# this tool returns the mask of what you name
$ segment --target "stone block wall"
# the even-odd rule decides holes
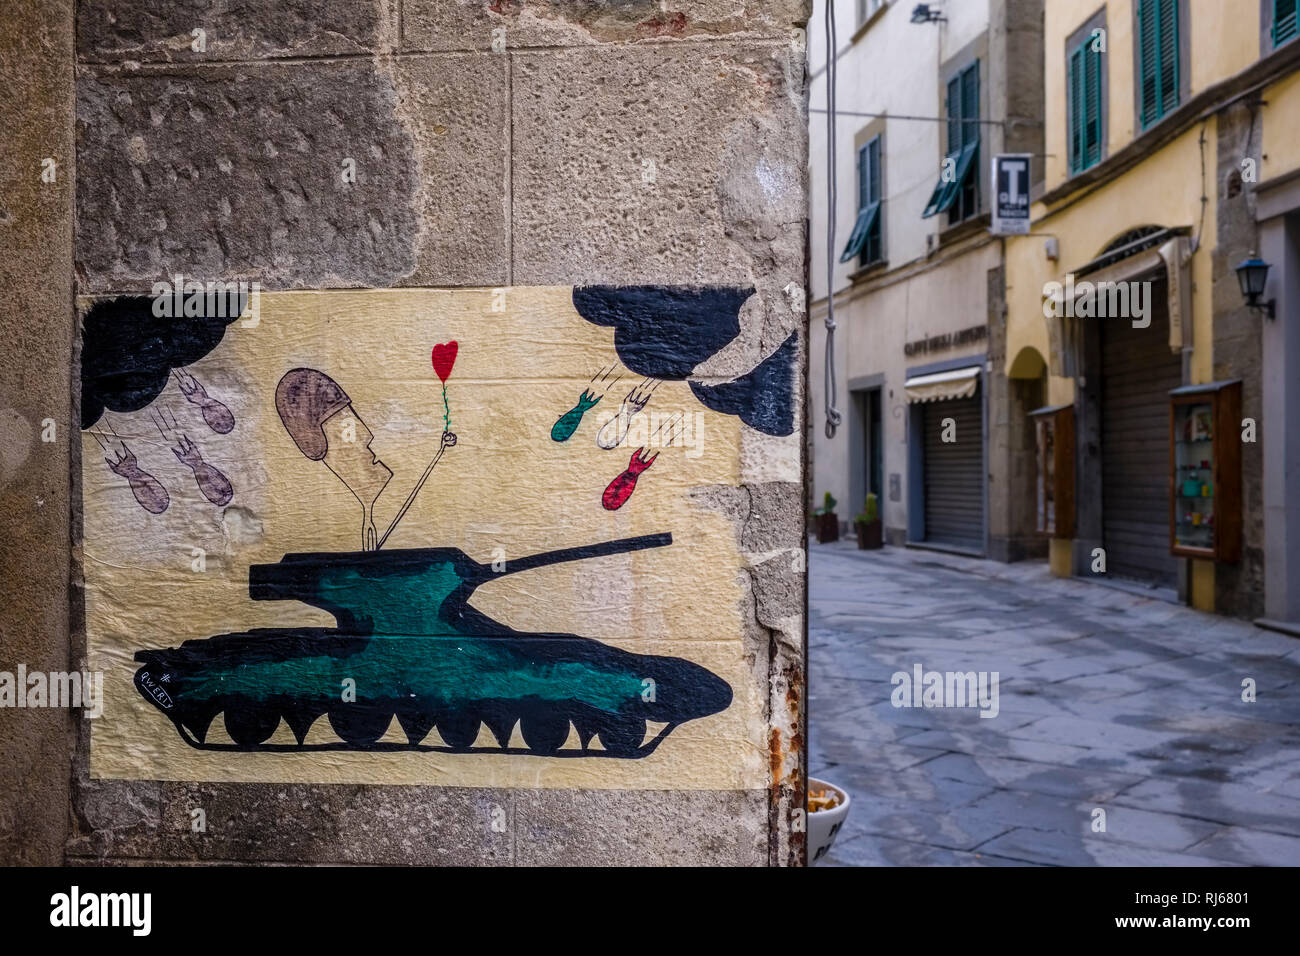
[[[1260,423],[1263,410],[1260,322],[1265,320],[1245,306],[1234,266],[1257,252],[1258,241],[1254,189],[1242,180],[1243,161],[1249,159],[1259,167],[1262,134],[1259,113],[1240,103],[1217,113],[1215,142],[1205,148],[1218,158],[1215,174],[1216,247],[1211,251],[1213,278],[1210,294],[1214,312],[1213,380],[1242,380],[1242,416]],[[1264,616],[1264,531],[1263,464],[1259,442],[1242,444],[1241,504],[1242,520],[1241,561],[1215,564],[1215,610],[1247,619]]]
[[[25,130],[4,170],[0,273],[19,306],[3,316],[16,361],[0,366],[0,429],[30,437],[26,464],[5,453],[0,525],[26,552],[4,549],[3,580],[23,582],[0,616],[3,660],[54,669],[85,658],[80,566],[81,493],[76,428],[75,297],[144,292],[173,275],[259,282],[264,289],[553,286],[591,283],[754,286],[736,341],[701,371],[726,379],[752,367],[796,331],[800,391],[805,371],[806,114],[804,0],[557,2],[553,0],[261,0],[218,13],[184,0],[81,0],[20,1],[0,43],[18,88],[0,106],[5,128]],[[768,787],[733,791],[488,789],[447,787],[127,781],[90,778],[88,724],[63,712],[0,712],[0,860],[22,862],[175,860],[456,863],[799,864],[804,845],[792,811],[802,802],[804,611],[801,439],[778,442],[746,438],[739,487],[701,492],[732,524],[747,565],[746,659],[763,694]],[[42,156],[60,157],[58,184],[39,182]],[[53,417],[62,429],[58,443],[39,443],[40,421]],[[191,833],[190,808],[205,806],[209,833]],[[339,171],[350,160],[356,181],[344,186]]]

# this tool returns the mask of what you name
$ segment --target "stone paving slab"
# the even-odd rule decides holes
[[[940,805],[928,806],[907,800],[891,800],[872,795],[853,807],[841,830],[841,836],[849,838],[860,835],[871,835],[920,843],[948,850],[970,850],[1008,831],[1009,826],[988,816],[972,813],[945,812]]]
[[[1000,857],[1047,865],[1072,866],[1183,867],[1199,867],[1232,865],[1221,859],[1185,853],[1175,853],[1106,840],[1105,836],[1098,834],[1080,845],[1047,839],[1041,831],[1021,827],[982,845],[979,852],[985,857]]]
[[[1087,579],[1056,579],[1040,561],[1008,565],[951,555],[892,548],[867,553],[844,544],[810,546],[810,769],[849,790],[855,802],[835,847],[824,861],[830,865],[1300,865],[1300,640]],[[929,671],[999,671],[999,716],[981,719],[973,708],[893,707],[891,675],[918,665]],[[1106,810],[1107,832],[1092,832],[1093,809]],[[1242,679],[1255,681],[1255,701],[1242,701]]]
[[[1195,852],[1209,857],[1246,865],[1258,865],[1294,867],[1300,864],[1300,839],[1247,828],[1231,827],[1222,830],[1195,848]]]
[[[1131,807],[1113,806],[1108,807],[1090,802],[1065,800],[1051,795],[1014,790],[997,790],[958,813],[965,817],[986,817],[992,820],[1008,822],[1040,831],[1054,831],[1057,840],[1085,840],[1093,836],[1105,836],[1114,840],[1166,851],[1186,850],[1221,830],[1220,825],[1173,814],[1152,812]],[[1105,811],[1105,834],[1093,833],[1094,814],[1097,809]]]
[[[1066,656],[1053,659],[1049,659],[1023,667],[1020,673],[1032,679],[1051,683],[1067,681],[1074,678],[1092,676],[1118,669],[1115,663],[1102,657],[1080,656]]]
[[[834,771],[844,764],[849,762],[867,746],[871,747],[873,766],[880,770],[899,771],[942,755],[945,751],[933,748],[888,743],[872,742],[865,736],[836,736],[819,739],[815,748],[815,759],[809,759],[810,774],[818,777],[818,770],[825,770],[837,779],[843,775]]]
[[[977,733],[985,730],[1002,735],[1026,736],[1022,731],[1036,721],[1044,719],[1044,715],[1036,710],[1017,712],[1001,710],[996,718],[981,718],[974,708],[949,708],[895,707],[890,699],[888,686],[875,685],[880,691],[867,690],[869,694],[879,693],[879,700],[864,708],[885,724],[899,724],[918,727],[927,730],[950,730],[960,733]]]
[[[1261,791],[1246,785],[1231,783],[1213,784],[1192,780],[1146,779],[1114,797],[1114,803],[1168,812],[1219,823],[1245,825],[1254,830],[1277,832],[1300,838],[1300,800],[1283,793]]]
[[[1063,743],[1025,740],[989,732],[982,736],[965,733],[955,733],[932,730],[917,734],[908,741],[914,745],[935,748],[958,753],[1000,756],[1046,763],[1072,765],[1083,759],[1097,755],[1091,749]]]
[[[1133,693],[1143,693],[1177,682],[1172,680],[1145,680],[1130,674],[1107,673],[1090,675],[1071,679],[1061,682],[1069,688],[1071,692],[1080,692],[1080,696],[1095,700],[1101,700]]]
[[[865,835],[834,843],[830,852],[818,864],[830,866],[1028,866],[1037,864],[974,852],[957,851],[874,835]]]
[[[1125,774],[983,755],[978,756],[947,752],[930,761],[926,772],[972,783],[982,783],[1001,789],[1039,793],[1072,800],[1100,802],[1109,800],[1146,779],[1134,774]]]
[[[1222,781],[1249,784],[1270,792],[1282,784],[1295,778],[1300,762],[1296,755],[1295,745],[1286,746],[1270,742],[1258,745],[1237,756],[1231,764],[1226,767]]]
[[[1014,734],[1020,738],[1064,743],[1097,749],[1116,750],[1131,752],[1135,750],[1159,747],[1176,740],[1179,735],[1171,732],[1161,732],[1110,722],[1073,717],[1045,717],[1035,723],[1015,730]]]

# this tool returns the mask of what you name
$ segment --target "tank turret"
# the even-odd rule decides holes
[[[658,534],[542,553],[511,561],[498,571],[452,548],[285,555],[278,563],[251,567],[248,592],[254,600],[297,600],[334,615],[336,627],[259,629],[187,641],[175,649],[137,651],[136,688],[173,722],[184,740],[196,748],[289,751],[316,749],[445,749],[477,752],[507,749],[517,723],[528,754],[639,757],[650,753],[680,723],[718,713],[731,704],[731,687],[705,668],[680,658],[635,654],[575,635],[519,632],[484,615],[468,603],[477,588],[498,577],[563,562],[596,558],[671,544],[671,535]],[[306,744],[307,732],[324,715],[339,740]],[[233,744],[206,743],[208,728],[220,712]],[[297,744],[268,742],[284,719]],[[381,741],[395,717],[407,741]],[[485,724],[499,747],[475,747]],[[646,741],[648,721],[664,725],[655,737]],[[575,731],[579,748],[563,748]],[[441,746],[429,736],[436,726]]]
[[[441,548],[359,552],[287,554],[275,565],[254,565],[250,568],[249,591],[253,600],[296,600],[334,614],[340,632],[358,634],[380,633],[395,636],[419,636],[443,633],[505,635],[517,633],[476,613],[468,602],[475,590],[489,580],[544,566],[671,545],[671,534],[655,534],[592,545],[546,552],[502,563],[501,569],[475,561],[456,548]]]

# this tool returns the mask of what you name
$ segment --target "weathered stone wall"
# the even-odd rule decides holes
[[[987,300],[988,308],[989,409],[988,460],[989,465],[988,554],[994,560],[1013,561],[1046,556],[1047,542],[1036,530],[1036,441],[1033,423],[1025,414],[1037,406],[1027,402],[1041,390],[1034,383],[1007,378],[1007,315],[1006,268],[989,273]],[[1041,80],[1043,68],[1042,0],[991,0],[989,28],[989,99],[994,115],[1008,120],[1005,128],[987,128],[991,152],[1025,152],[1035,156],[1030,165],[1033,176],[1041,176],[1042,168],[1044,103]]]
[[[806,109],[802,0],[596,3],[265,0],[206,20],[183,1],[84,0],[76,21],[76,293],[142,292],[171,275],[257,280],[267,289],[556,285],[589,283],[742,284],[756,287],[736,342],[701,371],[724,378],[748,369],[796,330],[804,369]],[[755,437],[741,451],[741,487],[713,492],[710,504],[729,517],[749,563],[746,657],[768,704],[763,737],[770,742],[770,785],[764,790],[686,792],[132,782],[89,778],[87,722],[71,732],[66,715],[4,721],[4,760],[55,757],[40,804],[7,795],[0,809],[0,852],[44,846],[33,858],[54,860],[71,817],[66,853],[74,859],[460,863],[795,863],[804,851],[790,811],[802,800],[804,612],[802,475],[785,448]],[[7,222],[6,288],[30,289],[37,323],[19,309],[5,315],[30,362],[0,371],[0,398],[33,424],[50,413],[68,422],[73,332],[69,161],[59,187],[67,208],[22,231]],[[67,557],[68,445],[58,444],[42,474],[26,472],[4,490],[4,529],[28,531],[46,566],[14,608],[27,662],[67,656],[64,587]],[[28,7],[31,21],[4,45],[69,47],[61,56],[34,52],[20,86],[42,92],[6,99],[16,125],[29,127],[47,102],[49,129],[70,134],[72,26]],[[194,806],[207,810],[207,834],[190,831]],[[355,160],[356,183],[345,187],[338,172],[346,159]],[[78,737],[68,813],[68,741]],[[79,486],[73,485],[73,556],[77,553]],[[74,625],[70,652],[84,653],[85,637]],[[33,177],[29,203],[59,203],[38,192]]]
[[[988,477],[989,523],[988,554],[991,559],[1008,562],[1047,556],[1047,541],[1036,530],[1036,497],[1037,453],[1034,421],[1028,414],[1042,405],[1042,388],[1038,379],[1015,379],[1007,376],[1006,342],[1007,338],[1006,275],[1004,265],[988,272],[988,361],[991,367],[986,377],[988,385]]]
[[[20,663],[34,670],[67,670],[72,662],[68,638],[69,493],[77,431],[69,391],[73,335],[72,208],[74,184],[72,22],[72,0],[16,0],[5,5],[0,38],[0,78],[7,92],[0,100],[0,131],[6,143],[0,166],[0,286],[6,299],[0,322],[6,347],[0,366],[0,525],[5,543],[0,549],[0,578],[7,598],[0,609],[0,670],[15,671]],[[1,709],[0,714],[0,862],[46,865],[61,860],[69,822],[69,775],[74,727],[68,711]]]
[[[1234,267],[1258,250],[1254,189],[1242,181],[1242,161],[1249,158],[1259,167],[1262,135],[1258,112],[1241,103],[1217,114],[1215,152],[1216,244],[1211,253],[1213,276],[1211,295],[1214,317],[1213,380],[1242,379],[1242,416],[1260,422],[1263,409],[1260,322],[1266,320],[1245,306]],[[1263,465],[1260,443],[1242,444],[1241,494],[1242,534],[1240,562],[1215,564],[1215,610],[1249,619],[1264,615],[1264,536]]]

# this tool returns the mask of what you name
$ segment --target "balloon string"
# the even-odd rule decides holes
[[[445,381],[442,386],[442,391],[444,402],[444,410],[445,408],[444,418],[445,430],[450,432],[450,419],[449,406]]]

